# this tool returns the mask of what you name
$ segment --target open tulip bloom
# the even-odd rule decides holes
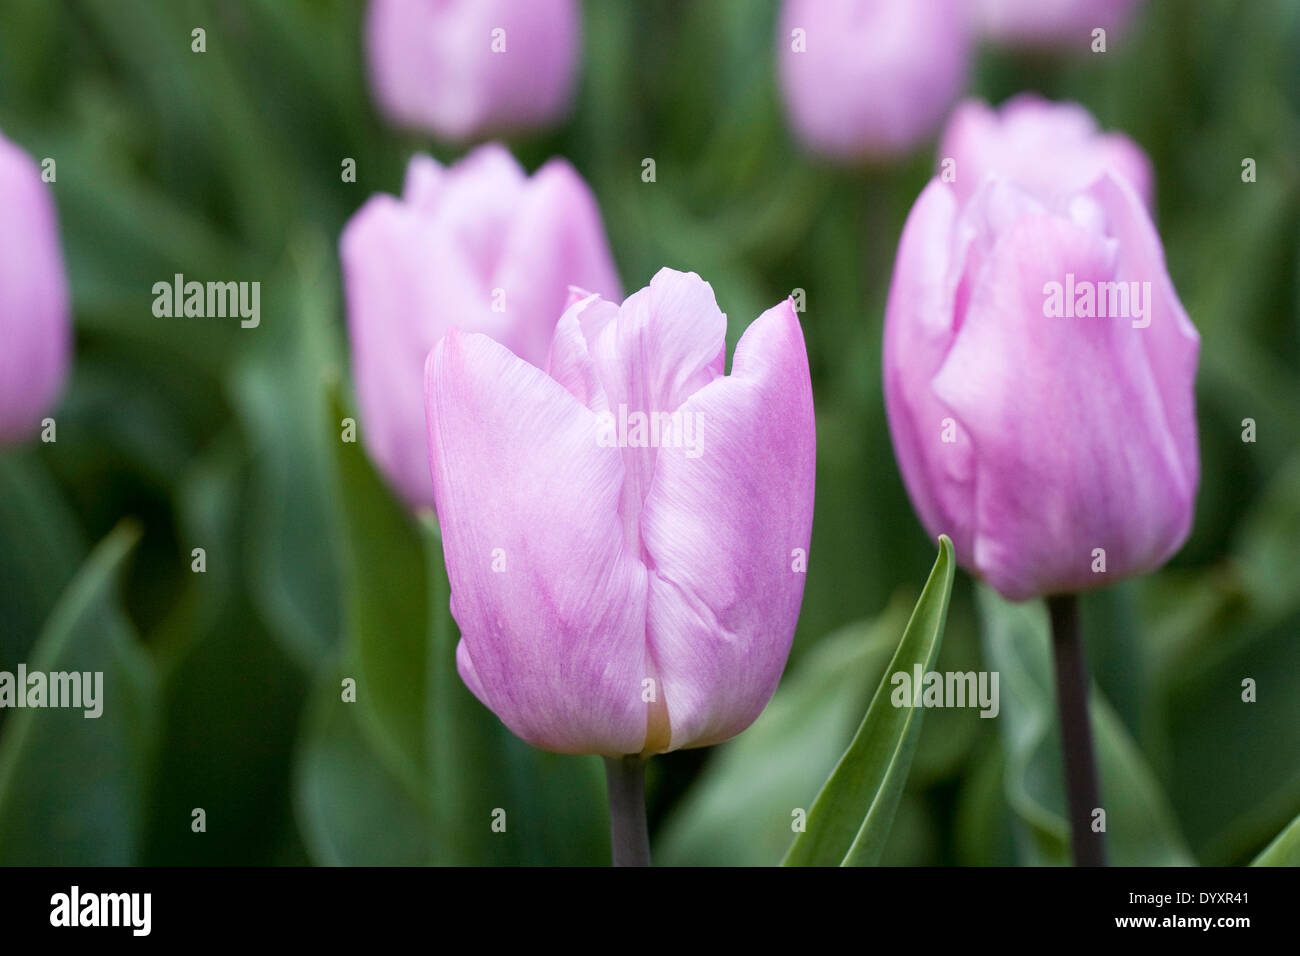
[[[521,739],[551,751],[604,755],[609,772],[616,862],[645,858],[645,827],[640,788],[643,756],[722,742],[746,728],[765,707],[784,669],[801,603],[813,511],[815,432],[810,375],[802,333],[789,299],[760,315],[740,338],[730,374],[724,374],[726,322],[707,282],[666,268],[620,306],[594,295],[578,295],[559,321],[544,369],[531,365],[486,335],[451,330],[428,355],[425,380],[431,472],[451,591],[451,610],[461,632],[456,664],[467,687]]]
[[[1133,153],[1080,129],[1078,150],[1098,152],[1092,161],[1081,155],[1065,172],[1075,177],[1088,161],[1097,168],[1091,181],[1063,191],[1061,178],[1019,174],[998,159],[1009,151],[975,139],[996,135],[991,127],[977,135],[968,112],[958,139],[979,147],[980,162],[956,162],[957,185],[935,178],[913,207],[900,242],[885,322],[884,383],[890,430],[902,475],[922,522],[931,533],[951,535],[959,562],[1011,601],[1047,596],[1053,628],[1076,860],[1101,862],[1100,836],[1088,827],[1097,801],[1086,712],[1086,675],[1077,634],[1075,593],[1161,566],[1182,544],[1190,529],[1199,473],[1194,391],[1199,340],[1166,270],[1161,242],[1143,202],[1123,169],[1144,169],[1144,163],[1111,161]],[[1006,135],[1027,136],[1025,111],[1049,112],[1042,104],[1020,102]],[[980,170],[980,181],[961,183],[965,172]]]

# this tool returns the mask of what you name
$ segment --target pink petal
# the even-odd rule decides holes
[[[457,661],[470,689],[518,735],[536,746],[560,752],[618,754],[641,752],[646,737],[647,711],[640,693],[647,670],[645,635],[646,574],[636,555],[625,550],[618,508],[624,466],[616,448],[599,447],[597,417],[548,376],[484,335],[452,331],[431,351],[426,368],[430,461],[452,595],[452,612],[463,634]],[[505,561],[504,571],[493,571],[494,558]]]
[[[1130,319],[1045,317],[1045,284],[1074,274],[1076,282],[1116,279],[1116,243],[1065,218],[1030,214],[1002,232],[974,288],[963,326],[934,382],[934,390],[970,431],[976,460],[974,566],[1004,596],[1018,600],[1038,594],[1079,591],[1158,566],[1186,536],[1188,515],[1185,477],[1148,357],[1142,329],[1133,329]],[[1091,572],[1094,547],[1106,549],[1107,575]]]
[[[650,663],[666,703],[671,731],[670,748],[709,745],[739,733],[757,717],[775,689],[787,657],[802,598],[805,575],[794,568],[797,548],[808,554],[813,506],[815,427],[811,386],[803,337],[790,301],[766,311],[748,329],[737,346],[731,376],[712,380],[679,407],[699,429],[697,447],[660,447],[654,477],[640,515],[641,538],[650,572],[648,634]]]

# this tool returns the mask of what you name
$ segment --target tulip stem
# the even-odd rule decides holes
[[[604,758],[610,807],[612,866],[650,866],[650,854],[645,799],[645,768],[647,760],[638,755]]]
[[[1106,866],[1104,833],[1092,829],[1093,810],[1100,807],[1098,779],[1092,743],[1088,704],[1089,678],[1080,634],[1077,595],[1051,595],[1047,600],[1051,626],[1057,693],[1058,713],[1061,727],[1068,811],[1075,866]]]

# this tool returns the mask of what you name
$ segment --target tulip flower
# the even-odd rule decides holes
[[[32,435],[56,402],[64,381],[71,352],[71,333],[69,295],[59,239],[57,216],[51,192],[32,158],[0,134],[0,342],[0,443],[16,442]]]
[[[426,368],[429,457],[451,591],[451,610],[461,632],[456,664],[467,687],[521,739],[547,750],[605,755],[610,773],[616,863],[620,856],[620,821],[640,799],[639,757],[722,742],[745,729],[768,703],[786,662],[802,597],[813,509],[815,430],[809,370],[802,333],[790,299],[760,315],[740,338],[729,375],[724,375],[726,322],[709,285],[695,275],[664,269],[620,307],[593,294],[576,296],[557,326],[544,372],[485,335],[452,330],[430,353]],[[645,861],[644,806],[639,807],[639,851],[629,859]]]
[[[1087,673],[1078,634],[1076,593],[1157,568],[1178,549],[1189,533],[1200,472],[1193,388],[1200,341],[1170,281],[1159,236],[1134,185],[1103,162],[1095,180],[1069,193],[1052,183],[1052,171],[1028,169],[1026,160],[993,168],[968,197],[939,176],[925,188],[908,217],[898,251],[886,313],[883,356],[886,408],[895,451],[911,499],[929,533],[950,535],[960,563],[1011,601],[1047,596],[1052,625],[1071,828],[1077,863],[1104,863],[1102,836],[1091,828],[1093,808],[1100,807],[1087,718]],[[1008,146],[986,147],[985,155],[1000,156]],[[1005,168],[1020,178],[997,176]]]
[[[945,112],[965,82],[969,42],[964,5],[941,0],[786,0],[781,10],[777,40],[782,91],[794,131],[810,150],[833,159],[850,160],[865,157],[891,157],[911,150],[937,130]]]
[[[517,735],[544,750],[614,756],[648,754],[715,744],[740,732],[758,716],[775,688],[787,657],[801,602],[813,507],[815,434],[809,369],[801,330],[790,300],[763,312],[739,339],[730,375],[724,375],[726,321],[707,282],[665,268],[620,307],[595,295],[582,295],[560,319],[544,372],[487,336],[453,330],[431,351],[426,368],[429,456],[451,590],[451,609],[462,633],[456,660],[465,685]]]
[[[982,101],[968,100],[955,109],[942,138],[939,153],[942,163],[952,159],[953,187],[959,201],[966,202],[987,179],[998,177],[1011,179],[1041,195],[1068,195],[1087,187],[1106,169],[1127,180],[1148,208],[1152,205],[1152,176],[1149,158],[1132,140],[1120,133],[1100,133],[1092,115],[1076,103],[1054,103],[1029,93],[1014,96],[995,111]]]
[[[373,459],[411,508],[433,506],[427,459],[421,373],[426,355],[451,326],[492,336],[528,363],[543,364],[555,325],[566,305],[569,285],[579,285],[615,297],[621,290],[594,197],[576,172],[564,160],[550,160],[529,179],[503,146],[488,143],[448,169],[426,156],[416,156],[409,164],[402,198],[373,196],[344,228],[340,246],[354,376],[360,408],[363,439]]]
[[[951,187],[935,179],[923,192],[907,220],[896,261],[885,321],[884,374],[886,404],[895,450],[911,498],[929,532],[952,537],[959,561],[1010,600],[1086,590],[1162,565],[1188,535],[1199,476],[1193,385],[1200,342],[1166,271],[1161,242],[1141,201],[1128,182],[1107,173],[1075,195],[1046,202],[1012,180],[988,180],[965,205]]]
[[[1123,27],[1138,0],[976,0],[974,6],[976,23],[982,34],[1011,45],[1036,46],[1075,44],[1080,51],[1089,50],[1093,29],[1100,28],[1113,31]]]
[[[381,109],[393,122],[455,141],[473,140],[486,134],[544,127],[559,119],[569,104],[580,46],[580,11],[576,0],[371,0],[366,23],[366,43],[372,86]]]

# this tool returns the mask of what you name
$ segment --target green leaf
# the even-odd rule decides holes
[[[345,616],[345,676],[353,676],[357,683],[357,703],[365,730],[383,760],[413,793],[423,791],[426,770],[425,705],[429,656],[427,644],[430,613],[424,545],[415,521],[389,490],[368,460],[362,441],[341,441],[340,422],[353,414],[345,410],[336,389],[329,404],[332,413],[325,424],[332,447],[334,482],[333,497],[339,517],[339,534]]]
[[[1255,859],[1251,866],[1300,866],[1300,817],[1296,817]]]
[[[312,695],[296,769],[295,797],[299,822],[313,860],[324,865],[426,865],[438,862],[432,823],[427,811],[376,754],[360,724],[358,705],[341,700],[340,675],[327,670]]]
[[[918,664],[924,672],[933,666],[940,646],[954,574],[952,543],[945,535],[940,537],[939,555],[894,656],[880,681],[859,730],[812,806],[804,832],[797,836],[785,860],[785,865],[870,865],[880,860],[920,734],[923,708],[892,706],[889,675],[901,671],[910,674]]]
[[[0,452],[0,620],[5,621],[0,633],[0,663],[25,659],[42,626],[85,555],[85,546],[73,515],[34,449],[18,447]],[[0,713],[0,727],[5,719]]]
[[[331,446],[339,444],[337,424],[331,436],[318,427],[325,408],[325,381],[331,370],[332,346],[324,331],[336,307],[324,290],[335,282],[328,268],[329,246],[319,237],[308,237],[292,246],[290,282],[270,284],[273,290],[287,284],[294,293],[286,301],[273,292],[268,297],[265,319],[257,328],[241,331],[268,336],[264,346],[236,369],[231,388],[251,443],[256,474],[250,505],[257,532],[246,536],[251,565],[246,585],[286,647],[310,674],[321,657],[338,645],[341,612],[338,606],[339,572],[330,526],[333,515],[328,495]]]
[[[999,672],[1001,704],[999,721],[1006,764],[1004,779],[1007,797],[1015,814],[1022,862],[1065,866],[1070,860],[1061,756],[1047,613],[1042,601],[1010,604],[982,583],[976,587],[988,665]],[[1116,865],[1189,865],[1193,862],[1168,801],[1144,757],[1105,698],[1094,687],[1090,706],[1110,859]]]
[[[1184,832],[1199,861],[1206,865],[1238,865],[1246,862],[1293,817],[1300,802],[1300,768],[1295,760],[1279,759],[1278,754],[1293,754],[1300,750],[1300,642],[1296,642],[1300,613],[1268,625],[1255,625],[1241,613],[1215,629],[1214,641],[1201,644],[1178,660],[1163,691],[1162,714],[1168,756],[1162,766],[1166,785]],[[1243,681],[1248,678],[1255,682],[1255,700],[1243,701]]]
[[[846,748],[895,647],[897,636],[906,625],[909,607],[896,599],[877,620],[855,622],[817,641],[785,678],[760,716],[748,730],[716,748],[704,770],[664,826],[656,845],[653,860],[664,865],[770,865],[789,848],[793,810],[810,806],[819,786],[830,774]]]
[[[28,672],[102,672],[101,715],[87,718],[84,708],[26,708],[13,711],[0,740],[0,865],[127,865],[138,862],[144,817],[146,769],[154,756],[155,675],[151,658],[139,644],[116,599],[121,566],[141,534],[137,525],[124,521],[97,546],[66,589],[27,660]],[[7,671],[19,662],[0,662]]]
[[[254,518],[248,513],[248,469],[242,458],[243,448],[233,427],[197,460],[178,484],[178,509],[184,541],[199,543],[206,549],[206,572],[187,575],[188,589],[172,615],[149,636],[160,664],[160,742],[158,762],[149,782],[152,793],[144,861],[147,865],[269,865],[305,860],[292,810],[292,759],[309,682],[255,611],[240,562],[243,541],[255,532]],[[198,835],[192,831],[192,810],[198,806],[205,810],[207,831]]]

